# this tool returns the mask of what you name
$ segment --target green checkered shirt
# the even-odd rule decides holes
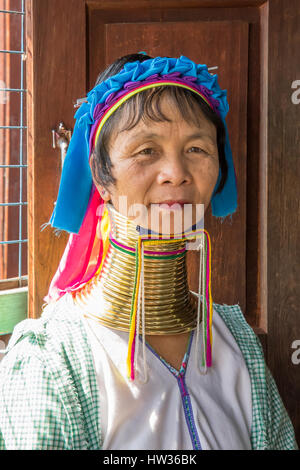
[[[59,449],[100,449],[103,441],[100,428],[100,407],[96,376],[91,349],[80,313],[74,306],[64,300],[64,296],[52,306],[47,306],[39,320],[26,319],[16,326],[4,357],[0,363],[0,449],[34,450]],[[280,397],[273,378],[265,363],[260,341],[246,322],[238,304],[233,306],[214,304],[214,309],[221,317],[233,335],[241,350],[250,374],[252,394],[252,420],[251,439],[252,449],[297,449],[293,427]]]

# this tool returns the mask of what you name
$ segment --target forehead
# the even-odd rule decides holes
[[[216,139],[216,126],[211,120],[207,118],[197,102],[186,97],[181,101],[175,98],[174,94],[163,93],[160,95],[156,95],[154,100],[147,101],[139,99],[130,101],[123,107],[118,110],[114,120],[113,131],[118,135],[128,135],[132,136],[143,133],[143,131],[148,133],[151,128],[162,132],[175,126],[179,127],[179,131],[182,132],[198,129]]]

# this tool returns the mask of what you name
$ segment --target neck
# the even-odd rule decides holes
[[[146,242],[140,253],[142,257],[142,274],[144,325],[145,334],[152,335],[168,334],[172,335],[186,332],[196,328],[197,324],[197,311],[196,300],[190,293],[187,280],[186,261],[186,240],[180,239],[171,241],[152,239],[150,243]],[[129,332],[133,301],[136,296],[137,280],[137,268],[136,257],[138,253],[138,243],[141,236],[134,223],[111,207],[108,207],[110,222],[109,240],[105,258],[99,273],[80,290],[76,292],[75,300],[83,309],[86,316],[93,318],[105,326]],[[142,331],[142,325],[140,325],[140,334]]]

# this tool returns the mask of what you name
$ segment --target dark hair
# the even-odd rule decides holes
[[[129,117],[123,130],[128,130],[133,128],[142,119],[149,119],[156,122],[171,121],[162,112],[160,106],[160,98],[164,95],[168,95],[176,105],[183,118],[188,122],[192,122],[198,126],[198,119],[197,109],[201,109],[206,118],[215,125],[217,132],[217,143],[219,158],[219,162],[221,173],[221,179],[216,192],[220,193],[227,179],[228,171],[228,167],[225,156],[225,129],[222,120],[210,107],[202,98],[191,91],[180,87],[168,86],[163,86],[142,91],[132,97],[120,106],[119,110],[115,113],[107,120],[102,129],[93,152],[94,156],[91,165],[92,170],[95,181],[105,187],[116,182],[112,174],[111,170],[113,166],[111,162],[108,150],[108,145],[110,137],[113,131],[119,124],[120,112],[126,110]],[[103,72],[98,75],[95,86],[110,77],[120,72],[126,62],[142,61],[152,58],[143,54],[131,54],[118,59]]]

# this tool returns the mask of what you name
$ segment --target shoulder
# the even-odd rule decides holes
[[[68,429],[68,417],[64,410],[64,404],[60,397],[57,381],[53,378],[51,369],[47,365],[35,340],[29,335],[11,349],[3,359],[0,366],[0,449],[19,450],[37,450],[50,448],[56,440],[56,449],[67,448],[72,448],[72,436],[67,432],[62,432],[63,429]]]
[[[248,324],[242,311],[238,304],[233,305],[219,304],[213,303],[213,309],[223,321],[231,333],[237,343],[243,354],[248,367],[253,361],[264,361],[264,356],[261,344],[259,339],[252,327]]]
[[[247,322],[239,305],[238,304],[234,305],[220,304],[213,302],[213,326],[222,328],[227,328],[230,332],[234,341],[239,347],[245,359],[247,366],[254,360],[263,360],[264,358],[262,347],[259,339],[252,328]],[[190,292],[197,296],[196,292]]]
[[[25,360],[34,357],[42,362],[48,362],[49,357],[54,360],[56,355],[60,356],[63,351],[68,351],[69,360],[77,362],[77,355],[73,353],[75,349],[87,351],[88,347],[84,333],[85,331],[78,311],[69,296],[65,295],[56,302],[45,307],[40,318],[36,319],[27,319],[17,324],[13,331],[12,336],[5,351],[6,354],[1,363],[6,366],[12,362],[21,358]]]
[[[247,322],[239,305],[230,305],[213,303],[213,324],[218,328],[226,328],[231,332],[233,342],[237,345],[243,356],[248,370],[251,382],[252,406],[252,419],[251,440],[253,449],[292,450],[297,448],[293,426],[283,403],[272,375],[265,361],[264,355],[260,341],[252,328]]]
[[[292,450],[297,448],[293,426],[280,396],[274,379],[266,363],[260,341],[252,328],[247,322],[239,305],[222,305],[213,303],[214,310],[224,322],[236,341],[244,357],[249,373],[251,381],[253,416],[251,437],[253,449]]]
[[[215,331],[225,332],[232,348],[239,351],[243,357],[249,372],[252,383],[254,377],[253,372],[255,369],[255,364],[262,364],[264,361],[263,351],[258,338],[246,320],[239,305],[218,304],[213,301],[213,316],[212,320],[213,328],[213,336]],[[197,295],[196,293],[192,292],[193,294]]]
[[[63,449],[86,448],[88,439],[83,424],[84,407],[93,401],[95,393],[91,388],[93,384],[93,374],[92,361],[83,325],[77,312],[68,305],[68,299],[62,299],[55,304],[46,306],[40,319],[27,319],[16,326],[4,356],[0,364],[0,432],[0,448],[21,449]]]

